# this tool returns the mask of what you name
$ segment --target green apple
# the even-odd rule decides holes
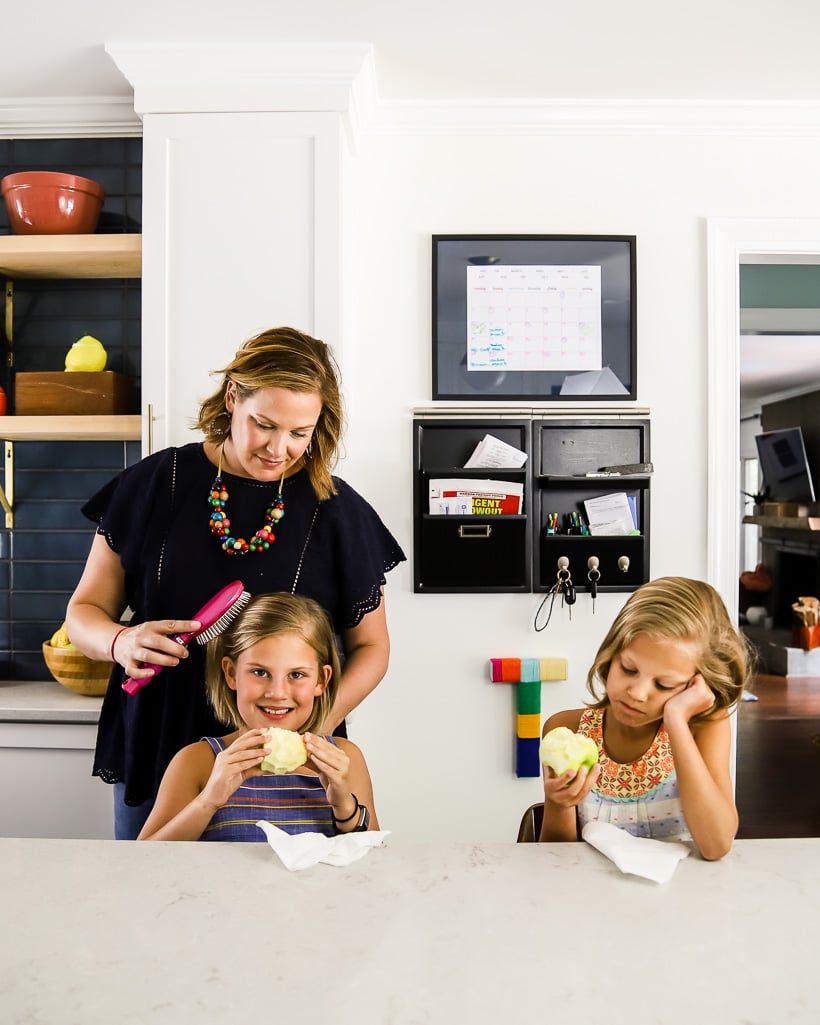
[[[588,770],[593,768],[599,759],[597,745],[591,738],[579,735],[568,728],[562,726],[549,731],[541,741],[539,752],[541,762],[553,770],[558,777],[571,769],[577,771],[586,766]]]
[[[270,727],[265,731],[268,735],[265,741],[265,746],[271,747],[271,752],[262,759],[261,770],[266,773],[281,775],[291,772],[306,762],[308,756],[303,737],[298,733],[276,727]]]

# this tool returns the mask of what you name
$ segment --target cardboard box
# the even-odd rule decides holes
[[[124,414],[134,412],[132,379],[113,371],[83,372],[58,371],[17,373],[15,377],[15,415],[91,415]]]

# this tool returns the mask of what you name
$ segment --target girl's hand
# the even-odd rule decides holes
[[[215,810],[223,807],[239,786],[247,779],[261,774],[260,769],[261,762],[265,755],[270,752],[270,748],[263,745],[264,731],[260,729],[252,729],[244,733],[216,756],[210,776],[201,793],[201,799]]]
[[[168,668],[177,665],[181,659],[189,657],[186,647],[172,639],[175,635],[197,631],[201,624],[195,620],[164,620],[145,622],[123,629],[115,638],[112,646],[114,659],[133,679],[146,679],[154,675],[154,671],[145,667],[146,663]]]
[[[670,698],[664,706],[664,721],[666,725],[675,717],[679,717],[687,723],[695,716],[712,708],[715,703],[715,696],[700,674],[696,674],[683,689]]]
[[[345,820],[350,813],[353,804],[352,791],[348,781],[350,762],[347,754],[336,745],[315,734],[305,733],[303,737],[309,756],[308,765],[317,771],[320,780],[327,793],[327,798],[337,818]]]
[[[582,802],[593,788],[601,772],[601,764],[596,764],[590,771],[583,765],[580,770],[569,770],[560,776],[556,776],[552,769],[545,767],[544,782],[545,797],[547,801],[559,807],[567,808],[576,806]]]

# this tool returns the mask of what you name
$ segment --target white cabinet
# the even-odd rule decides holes
[[[0,835],[10,837],[113,839],[113,789],[90,774],[97,728],[92,724],[38,723],[0,723]]]

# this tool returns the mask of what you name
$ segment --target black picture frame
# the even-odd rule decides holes
[[[432,399],[480,401],[508,400],[588,402],[637,399],[636,264],[636,237],[632,235],[440,235],[432,235]],[[504,342],[490,354],[476,342],[478,330],[487,330],[487,324],[473,322],[473,338],[469,337],[470,288],[475,302],[477,280],[484,278],[498,282],[507,274],[507,267],[522,280],[531,279],[534,273],[550,276],[564,270],[571,279],[590,274],[593,287],[587,290],[594,296],[600,288],[600,323],[593,324],[595,341],[591,356],[562,353],[556,369],[510,368],[503,364],[513,356],[504,349]],[[588,362],[574,370],[564,363],[576,358]],[[490,333],[504,336],[504,328],[490,328]],[[485,365],[478,368],[469,365],[483,360]],[[539,267],[539,272],[527,272],[527,267]],[[588,363],[600,364],[601,373]],[[581,267],[576,273],[566,268]],[[591,307],[595,316],[598,303]]]

